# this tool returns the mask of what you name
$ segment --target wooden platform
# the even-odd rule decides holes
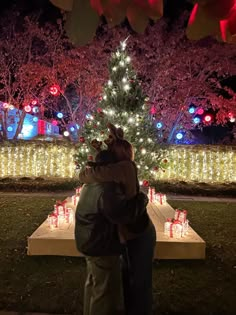
[[[155,226],[157,234],[157,239],[155,251],[155,259],[205,259],[205,242],[190,226],[188,235],[180,239],[170,238],[164,234],[164,223],[167,217],[174,217],[174,209],[168,204],[164,205],[160,205],[156,203],[148,203],[148,212]],[[74,224],[66,225],[58,229],[50,230],[50,229],[46,220],[28,239],[28,255],[47,255],[70,256],[83,256],[77,251],[74,236]],[[70,198],[68,198],[68,207],[73,207],[70,202]]]

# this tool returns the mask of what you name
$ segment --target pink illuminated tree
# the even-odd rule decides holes
[[[9,111],[14,107],[18,112],[19,120],[17,129],[14,138],[16,140],[21,130],[26,113],[25,108],[35,102],[39,108],[39,112],[38,116],[42,119],[52,120],[54,115],[59,111],[63,113],[63,117],[59,123],[64,131],[71,125],[81,125],[87,111],[94,107],[98,98],[105,75],[104,70],[104,60],[94,59],[94,55],[98,52],[92,48],[84,47],[79,49],[75,48],[70,44],[65,36],[60,21],[56,27],[49,24],[42,27],[38,24],[37,19],[26,17],[19,28],[19,18],[16,12],[14,16],[11,12],[11,25],[7,17],[1,20],[2,31],[0,37],[0,63],[1,67],[0,84],[0,100],[6,104],[1,109],[0,121],[1,127],[0,138],[7,139],[7,124]],[[57,87],[57,93],[52,93],[54,87]]]
[[[54,26],[50,24],[42,26],[38,24],[37,19],[27,18],[21,23],[19,17],[11,12],[11,24],[7,17],[1,19],[0,50],[0,63],[1,67],[0,84],[0,101],[11,104],[19,110],[30,104],[35,99],[39,105],[41,118],[53,119],[53,115],[60,111],[65,115],[60,121],[61,127],[65,130],[71,125],[83,125],[87,113],[95,108],[100,97],[103,86],[108,79],[108,63],[111,53],[115,51],[121,41],[128,37],[127,48],[144,93],[148,96],[149,100],[150,113],[155,123],[161,122],[163,126],[159,131],[159,141],[171,143],[175,134],[181,129],[186,131],[196,127],[192,120],[193,116],[188,113],[188,109],[191,103],[205,111],[209,109],[214,110],[215,118],[215,124],[225,124],[236,116],[235,99],[235,91],[224,83],[236,73],[236,46],[217,42],[213,39],[209,38],[196,42],[189,41],[186,37],[184,28],[189,16],[185,14],[174,24],[166,19],[162,19],[154,25],[148,27],[143,35],[133,34],[127,27],[118,27],[110,29],[105,26],[100,29],[97,36],[90,45],[77,48],[72,45],[65,36],[61,20]],[[6,122],[7,110],[0,116],[2,128],[1,137],[6,139]],[[25,112],[22,110],[18,131],[20,133]],[[58,91],[53,96],[50,92],[50,87],[57,87]]]

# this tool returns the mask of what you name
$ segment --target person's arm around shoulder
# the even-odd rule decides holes
[[[103,214],[107,219],[113,223],[118,224],[130,224],[135,222],[146,210],[148,202],[148,198],[146,194],[139,192],[136,196],[131,199],[127,200],[122,192],[116,190],[116,192],[108,191],[104,192],[101,196],[99,201],[100,209]]]
[[[87,168],[81,171],[79,175],[79,181],[83,183],[107,182],[111,182],[122,183],[125,181],[125,174],[131,166],[133,162],[127,161],[123,161],[112,164],[111,164],[104,166],[97,166],[89,168]]]

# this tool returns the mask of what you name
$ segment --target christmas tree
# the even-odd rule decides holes
[[[135,157],[135,161],[139,170],[139,178],[143,180],[153,180],[158,171],[163,171],[166,166],[167,160],[157,141],[157,131],[154,125],[153,117],[150,108],[147,97],[143,94],[141,85],[131,64],[131,60],[126,51],[126,40],[120,44],[116,52],[112,53],[109,65],[109,71],[110,77],[107,83],[104,87],[103,94],[97,108],[96,112],[87,114],[86,117],[87,120],[83,128],[81,135],[79,139],[80,143],[75,158],[75,163],[78,169],[84,166],[88,160],[93,160],[93,157],[96,153],[91,145],[91,140],[96,139],[103,142],[108,136],[108,121],[117,127],[121,127],[124,132],[124,138],[128,140],[134,147]]]

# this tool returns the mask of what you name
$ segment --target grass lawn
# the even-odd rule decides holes
[[[28,194],[23,196],[0,196],[0,211],[1,219],[0,242],[0,309],[15,310],[21,312],[29,311],[55,313],[74,313],[78,309],[78,315],[82,314],[83,286],[85,275],[85,264],[83,258],[36,256],[26,256],[27,238],[45,219],[55,203],[55,198],[51,197],[32,196]],[[207,243],[206,260],[192,261],[169,261],[165,260],[155,261],[153,265],[154,275],[154,314],[194,314],[199,315],[212,314],[236,315],[235,294],[236,274],[235,257],[236,253],[235,234],[236,203],[217,203],[181,201],[170,201],[173,207],[182,207],[189,210],[188,217],[192,226]],[[59,199],[67,197],[62,195]]]

